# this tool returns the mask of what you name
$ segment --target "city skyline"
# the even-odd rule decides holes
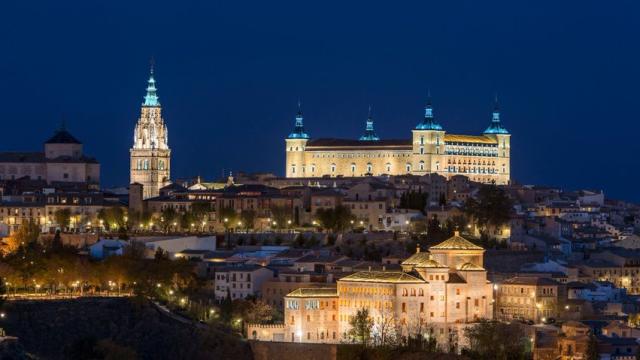
[[[503,120],[519,144],[513,151],[512,180],[528,184],[546,184],[564,187],[602,189],[613,197],[639,201],[630,189],[639,170],[628,165],[638,145],[634,141],[634,86],[640,75],[632,65],[640,55],[622,44],[634,37],[631,19],[620,7],[604,9],[586,4],[582,12],[569,20],[561,17],[571,6],[559,4],[552,13],[538,7],[527,12],[506,3],[482,9],[473,5],[461,11],[448,27],[435,15],[422,28],[424,11],[451,15],[456,10],[446,5],[415,7],[416,16],[407,11],[404,25],[390,12],[389,21],[366,35],[354,29],[354,24],[384,19],[384,9],[374,4],[364,10],[348,4],[339,14],[326,9],[252,9],[242,18],[234,5],[190,5],[202,10],[202,14],[192,11],[176,21],[162,4],[151,9],[134,6],[124,10],[116,4],[103,6],[102,11],[83,15],[71,5],[47,9],[53,17],[29,4],[10,4],[15,13],[30,14],[45,25],[62,17],[68,19],[40,36],[9,18],[3,19],[8,34],[23,31],[6,44],[11,55],[0,61],[5,78],[0,93],[5,102],[0,116],[8,120],[8,130],[31,135],[5,139],[2,151],[23,151],[39,147],[65,118],[68,128],[102,164],[104,187],[127,184],[127,155],[144,90],[149,58],[155,56],[159,94],[171,136],[174,178],[201,175],[206,178],[221,177],[221,170],[268,171],[284,176],[283,138],[290,132],[300,97],[305,115],[305,127],[316,137],[358,138],[362,133],[370,104],[373,108],[377,135],[384,139],[399,138],[421,118],[428,88],[432,91],[434,110],[447,131],[466,134],[483,131],[491,115],[493,96],[499,94]],[[301,17],[291,16],[296,10],[306,14],[316,10],[332,16],[336,27],[322,32],[315,16],[306,25]],[[35,49],[23,47],[22,42],[40,45],[39,52],[50,52],[54,43],[65,51],[48,58],[29,56]],[[91,27],[91,21],[106,22],[120,20],[116,36],[103,28]],[[236,29],[231,39],[217,35],[211,43],[203,39],[221,29]],[[459,39],[455,32],[462,28],[478,30],[476,35]],[[155,35],[140,44],[138,36],[151,27]],[[148,15],[139,23],[122,19],[142,14]],[[156,21],[165,25],[170,19],[180,27],[151,26]],[[269,10],[272,21],[258,16],[259,10]],[[88,28],[83,34],[71,33],[74,25]],[[206,15],[216,18],[225,13],[222,21],[201,21]],[[272,26],[266,35],[258,30],[267,22]],[[295,24],[300,31],[289,35],[287,27]],[[538,27],[540,17],[547,27]],[[600,51],[590,51],[596,42]],[[361,10],[365,16],[353,16]]]

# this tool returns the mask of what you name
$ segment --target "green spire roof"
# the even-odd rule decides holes
[[[373,125],[373,119],[371,113],[371,107],[369,107],[369,113],[368,117],[366,121],[366,127],[365,132],[363,136],[361,136],[359,140],[364,141],[375,141],[380,140],[380,139],[375,132]]]
[[[160,106],[156,92],[157,91],[153,72],[153,67],[151,67],[149,80],[148,81],[148,85],[146,89],[147,92],[144,98],[145,100],[143,104],[143,106],[148,106],[152,107],[156,106]]]

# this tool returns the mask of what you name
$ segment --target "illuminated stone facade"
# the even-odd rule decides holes
[[[277,326],[265,326],[250,324],[247,332],[252,339],[267,341],[318,342],[335,343],[349,340],[350,321],[359,309],[366,308],[373,322],[372,337],[380,342],[383,337],[400,337],[419,334],[426,335],[430,334],[439,338],[439,344],[448,342],[468,324],[483,318],[490,319],[493,315],[493,285],[487,281],[487,273],[483,266],[484,249],[469,242],[457,234],[453,237],[431,248],[429,252],[418,252],[402,263],[402,271],[362,271],[337,280],[337,288],[306,288],[293,291],[285,297],[284,324]]]
[[[425,119],[413,129],[411,139],[389,140],[379,138],[374,131],[372,117],[368,117],[364,135],[357,140],[320,138],[313,139],[304,131],[302,111],[297,112],[295,129],[286,139],[286,177],[307,177],[340,176],[349,177],[410,174],[421,175],[435,172],[448,178],[455,175],[465,175],[473,181],[487,183],[506,184],[510,183],[510,134],[501,124],[497,103],[494,109],[491,124],[482,135],[460,135],[448,134],[435,120],[430,101],[425,108]]]
[[[161,107],[156,94],[155,81],[152,70],[148,82],[147,93],[141,109],[141,115],[135,128],[133,146],[130,150],[130,183],[138,183],[143,185],[143,199],[159,196],[159,190],[170,183],[170,159],[171,151],[168,146],[168,131],[161,114]]]

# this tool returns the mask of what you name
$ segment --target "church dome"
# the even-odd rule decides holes
[[[441,243],[431,247],[430,250],[484,250],[481,246],[476,245],[460,236],[458,231],[455,231],[454,236],[448,239]]]

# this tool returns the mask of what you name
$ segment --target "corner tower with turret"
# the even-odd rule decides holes
[[[305,172],[306,172],[304,151],[310,136],[305,132],[303,122],[303,114],[301,110],[300,103],[298,103],[298,111],[295,118],[295,125],[294,129],[285,140],[286,146],[286,177],[306,177]]]
[[[497,157],[496,170],[498,173],[498,178],[495,183],[502,184],[510,184],[510,133],[503,126],[500,120],[500,112],[497,98],[496,98],[492,115],[492,121],[488,128],[484,131],[484,135],[489,138],[494,139],[497,143]]]
[[[437,173],[444,170],[444,163],[445,143],[444,139],[445,133],[443,127],[434,119],[431,101],[429,97],[425,110],[424,118],[412,131],[412,158],[411,169],[407,168],[407,173],[419,175],[424,175],[428,173]]]
[[[137,183],[143,185],[143,199],[159,196],[159,189],[170,183],[170,159],[171,151],[168,145],[168,131],[161,113],[161,106],[158,99],[153,70],[151,69],[149,80],[141,110],[141,114],[134,131],[133,145],[130,151],[130,184]]]

